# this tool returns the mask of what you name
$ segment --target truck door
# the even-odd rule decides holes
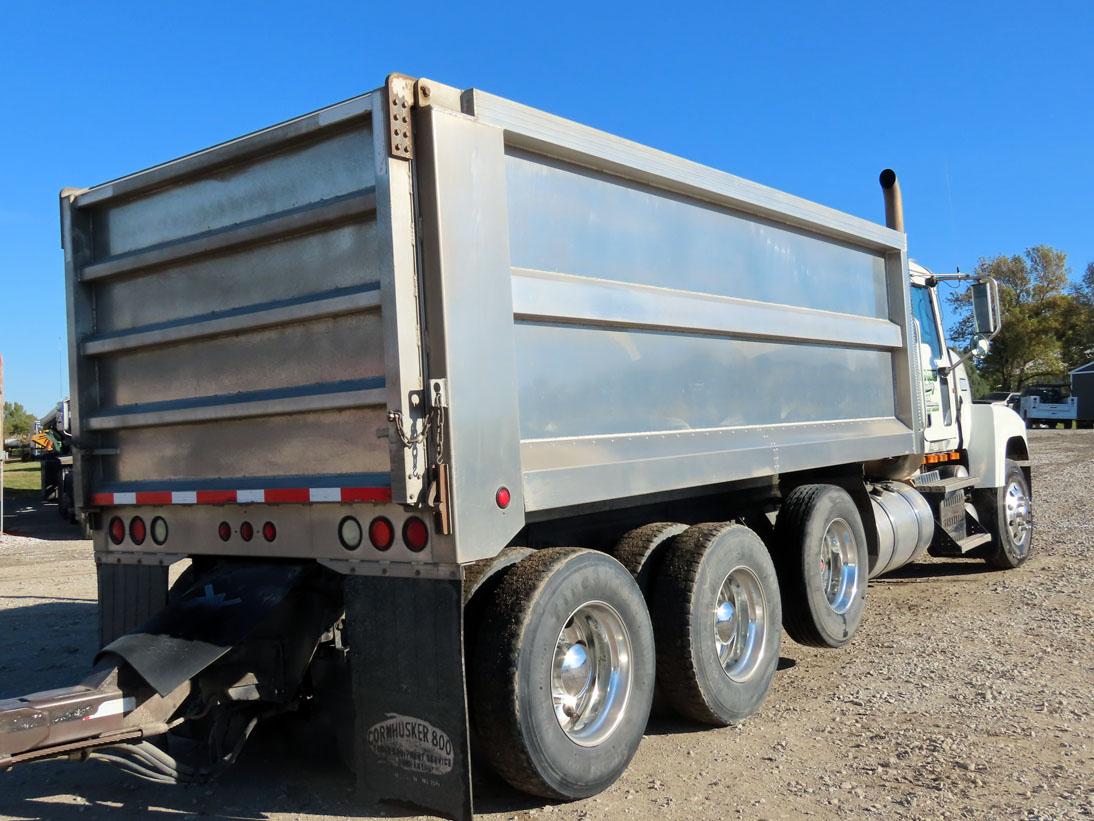
[[[926,416],[924,433],[929,451],[949,450],[959,448],[957,394],[954,375],[949,369],[952,365],[949,352],[944,344],[936,297],[933,289],[922,285],[915,284],[911,287],[913,318],[918,329],[923,372],[922,387],[925,399]]]

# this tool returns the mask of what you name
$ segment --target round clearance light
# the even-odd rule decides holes
[[[501,486],[496,493],[496,503],[499,508],[506,509],[511,502],[511,493],[507,487]]]
[[[403,540],[406,545],[411,551],[418,552],[422,551],[426,546],[429,535],[427,526],[422,519],[415,517],[410,517],[406,521],[403,527]]]
[[[239,532],[242,539],[247,542],[251,541],[254,536],[254,528],[250,523],[245,521],[240,525]]]
[[[231,526],[228,522],[224,521],[218,525],[218,533],[221,540],[225,542],[229,541],[232,535],[232,530]]]
[[[351,516],[346,516],[340,522],[338,528],[338,535],[341,545],[347,550],[356,550],[361,544],[363,537],[363,532],[360,524],[357,519]]]
[[[152,521],[150,528],[152,540],[157,545],[162,546],[167,541],[169,533],[168,525],[164,518],[156,516]]]
[[[110,521],[108,528],[110,538],[114,545],[119,545],[125,540],[126,530],[124,523],[120,517],[113,517]]]
[[[381,551],[386,551],[391,547],[395,539],[395,531],[391,521],[384,517],[377,517],[370,522],[369,529],[369,539],[374,548]]]
[[[262,533],[263,537],[267,542],[271,542],[275,540],[277,536],[277,531],[275,525],[271,522],[266,522],[262,528]]]
[[[130,521],[129,533],[130,537],[134,544],[141,545],[145,541],[147,533],[146,525],[144,521],[141,517],[135,517]]]

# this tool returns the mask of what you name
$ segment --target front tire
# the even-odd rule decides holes
[[[979,515],[981,523],[993,537],[984,557],[988,564],[999,569],[1015,569],[1027,560],[1032,550],[1032,500],[1029,485],[1023,470],[1009,458],[1006,462],[1005,482],[1003,488],[985,488],[974,491],[974,505]]]
[[[834,485],[816,484],[796,487],[784,500],[776,521],[777,547],[775,557],[782,596],[783,624],[790,637],[800,644],[821,647],[838,648],[850,641],[860,625],[865,606],[869,560],[865,531],[856,505],[846,490]]]
[[[781,610],[776,573],[766,546],[752,530],[740,524],[721,523],[695,526],[676,537],[664,561],[654,589],[653,619],[657,644],[657,684],[662,697],[679,715],[703,723],[722,727],[741,721],[758,711],[770,687],[778,663],[781,632]]]
[[[583,549],[555,548],[536,551],[505,573],[485,610],[471,661],[472,714],[483,751],[498,774],[518,790],[553,799],[577,799],[597,794],[612,784],[625,770],[643,737],[652,699],[655,667],[653,635],[649,615],[636,582],[623,566],[607,555]]]

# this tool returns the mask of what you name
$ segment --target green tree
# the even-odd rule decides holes
[[[4,402],[4,427],[3,438],[29,436],[33,431],[36,418],[19,403]]]
[[[993,277],[999,284],[1003,321],[1002,329],[993,341],[990,353],[978,363],[979,372],[994,389],[1017,390],[1034,381],[1061,378],[1067,371],[1064,353],[1064,341],[1075,318],[1073,309],[1076,298],[1066,292],[1069,276],[1066,254],[1046,245],[1030,247],[1021,255],[981,258],[976,267],[977,275]],[[971,294],[967,291],[950,295],[950,303],[962,316],[952,331],[953,338],[969,347],[974,339],[974,325],[971,313]]]

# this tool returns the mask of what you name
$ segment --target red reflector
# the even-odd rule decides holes
[[[119,545],[124,541],[126,533],[126,529],[123,521],[118,517],[113,517],[109,524],[109,535],[111,540],[115,545]]]
[[[496,493],[496,502],[499,508],[506,509],[509,505],[511,501],[511,494],[508,488],[503,486],[498,489]]]
[[[134,544],[141,545],[144,541],[147,534],[145,522],[141,517],[134,517],[130,523],[129,531],[130,537]]]
[[[394,541],[395,535],[394,528],[391,522],[387,519],[383,517],[377,517],[370,522],[369,529],[369,538],[372,545],[378,550],[385,551],[391,547]]]
[[[403,540],[407,547],[414,552],[418,552],[424,549],[428,541],[429,535],[427,525],[419,518],[415,517],[411,517],[406,520],[403,529]]]
[[[231,538],[232,532],[232,528],[228,522],[221,522],[218,528],[218,533],[221,540],[226,542]]]
[[[271,542],[275,540],[277,535],[277,531],[275,525],[271,522],[266,522],[262,528],[262,533],[264,538],[267,542]]]
[[[240,525],[239,532],[242,539],[247,542],[251,541],[254,535],[254,528],[250,523],[245,521]]]

